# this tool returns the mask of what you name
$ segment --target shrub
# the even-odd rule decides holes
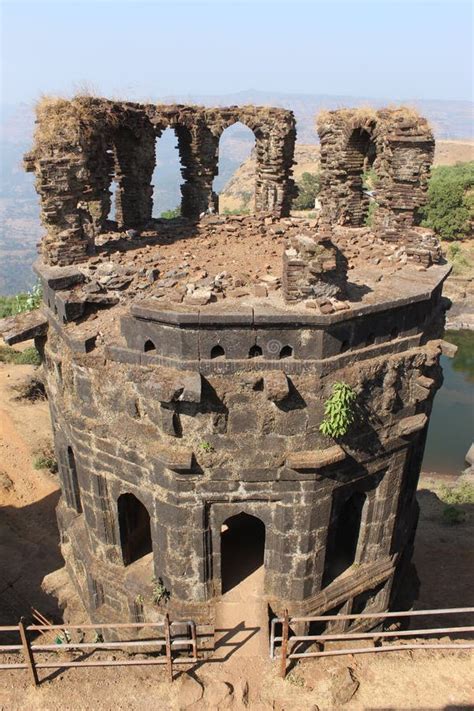
[[[470,504],[474,504],[474,485],[467,482],[464,482],[454,487],[448,487],[444,485],[440,487],[439,498],[445,503],[449,505]]]
[[[423,224],[435,230],[443,239],[450,240],[462,239],[470,235],[472,228],[472,222],[474,218],[474,161],[464,163],[459,163],[453,166],[439,166],[433,169],[429,183],[428,192],[428,200],[422,211],[424,219]]]
[[[157,578],[159,579],[153,578],[152,581],[152,603],[159,606],[162,600],[167,601],[170,599],[171,595],[169,591],[167,590],[161,577]]]
[[[319,173],[314,173],[304,172],[297,183],[298,195],[293,202],[293,208],[297,210],[302,210],[313,209],[315,205],[315,201],[320,189],[320,177]]]
[[[324,407],[325,417],[319,427],[320,431],[325,435],[335,438],[344,436],[349,430],[355,419],[355,404],[357,395],[353,388],[345,382],[337,381],[332,385],[332,393],[325,403]]]
[[[182,207],[178,206],[173,209],[168,210],[164,211],[160,214],[160,218],[163,219],[173,219],[181,216],[181,208]]]
[[[38,470],[45,469],[49,470],[52,473],[56,473],[58,469],[57,461],[54,455],[53,449],[49,446],[45,446],[41,452],[37,453],[33,461],[33,467]]]

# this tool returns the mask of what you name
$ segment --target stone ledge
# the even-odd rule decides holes
[[[347,456],[344,450],[338,444],[323,450],[316,450],[304,451],[293,453],[287,456],[286,461],[287,466],[295,470],[318,469],[331,465],[344,460]]]
[[[7,345],[12,345],[26,341],[46,334],[48,329],[48,319],[41,309],[35,309],[35,310],[18,314],[0,319],[0,334]]]
[[[397,435],[403,437],[412,434],[421,430],[424,428],[428,420],[427,414],[422,413],[413,416],[404,418],[398,423],[397,428]]]
[[[162,452],[154,456],[158,462],[167,468],[177,472],[188,472],[192,470],[193,466],[193,451],[189,449],[183,449],[179,450],[176,450],[172,452]]]

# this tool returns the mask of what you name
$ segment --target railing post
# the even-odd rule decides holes
[[[193,657],[194,657],[193,661],[198,661],[197,638],[196,626],[193,620],[191,623],[191,637],[192,641]]]
[[[38,686],[39,682],[33,654],[28,637],[24,621],[24,616],[20,620],[18,625],[25,659],[25,661],[27,664],[35,687]]]
[[[169,615],[170,614],[166,613],[164,622],[165,640],[166,649],[167,665],[168,677],[170,682],[174,681],[173,680],[172,653],[171,643],[170,622]]]
[[[284,680],[286,676],[286,662],[288,645],[289,631],[289,621],[288,610],[285,610],[282,625],[282,634],[281,657],[281,662],[280,675]]]

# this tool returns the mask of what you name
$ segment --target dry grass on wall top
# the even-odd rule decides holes
[[[106,110],[109,101],[91,96],[83,95],[68,99],[52,96],[43,96],[36,104],[37,127],[35,133],[35,143],[38,148],[48,148],[63,142],[74,143],[79,143],[82,139],[86,139],[92,135],[95,127],[99,124],[104,125],[104,120],[110,125],[117,125],[118,121],[112,112]]]
[[[361,106],[357,108],[351,108],[336,110],[321,110],[317,116],[316,122],[318,126],[322,126],[328,123],[332,123],[334,118],[339,119],[339,117],[350,120],[353,126],[363,127],[377,121],[383,120],[387,117],[383,114],[389,114],[389,118],[394,119],[410,121],[416,123],[426,123],[426,120],[419,114],[415,108],[408,106],[397,106],[389,105],[383,108],[377,109],[371,106]]]

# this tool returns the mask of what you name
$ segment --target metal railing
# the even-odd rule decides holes
[[[113,666],[166,665],[169,680],[173,681],[173,665],[195,663],[198,659],[197,638],[195,621],[189,620],[171,622],[167,613],[163,622],[117,623],[103,623],[76,625],[25,624],[23,617],[17,625],[0,626],[0,633],[18,633],[22,644],[10,644],[0,645],[0,655],[7,653],[23,653],[24,661],[0,663],[0,670],[28,669],[35,687],[39,684],[38,669],[60,669],[74,667],[98,667]],[[140,659],[100,659],[37,661],[36,655],[46,652],[60,653],[67,650],[84,651],[90,652],[103,650],[136,651],[149,647],[149,653],[164,650],[163,656]],[[69,632],[75,630],[82,633],[88,630],[99,631],[125,629],[158,630],[162,633],[160,637],[149,639],[138,639],[127,641],[113,641],[71,642]],[[39,644],[31,640],[31,633],[38,632],[43,633],[51,631],[61,632],[65,638],[65,642],[50,644]],[[186,636],[173,637],[173,626],[186,627]],[[175,657],[172,651],[177,650],[189,650],[188,656]]]
[[[474,643],[466,642],[442,642],[418,641],[411,643],[381,645],[384,639],[446,635],[456,633],[474,633],[474,626],[463,626],[365,632],[350,631],[310,635],[291,634],[291,626],[298,623],[303,623],[357,620],[380,620],[421,616],[440,616],[454,614],[474,614],[474,608],[461,608],[391,612],[336,615],[325,615],[301,617],[290,617],[286,610],[283,618],[273,618],[271,622],[270,645],[270,659],[280,659],[280,676],[285,679],[287,668],[287,660],[305,658],[367,653],[376,653],[420,649],[460,650],[474,649]],[[331,641],[373,640],[375,646],[368,647],[360,646],[324,650],[324,644]],[[318,651],[291,651],[297,643],[316,643]],[[280,655],[276,655],[275,643],[281,643]],[[276,635],[276,625],[281,625],[281,636]]]

